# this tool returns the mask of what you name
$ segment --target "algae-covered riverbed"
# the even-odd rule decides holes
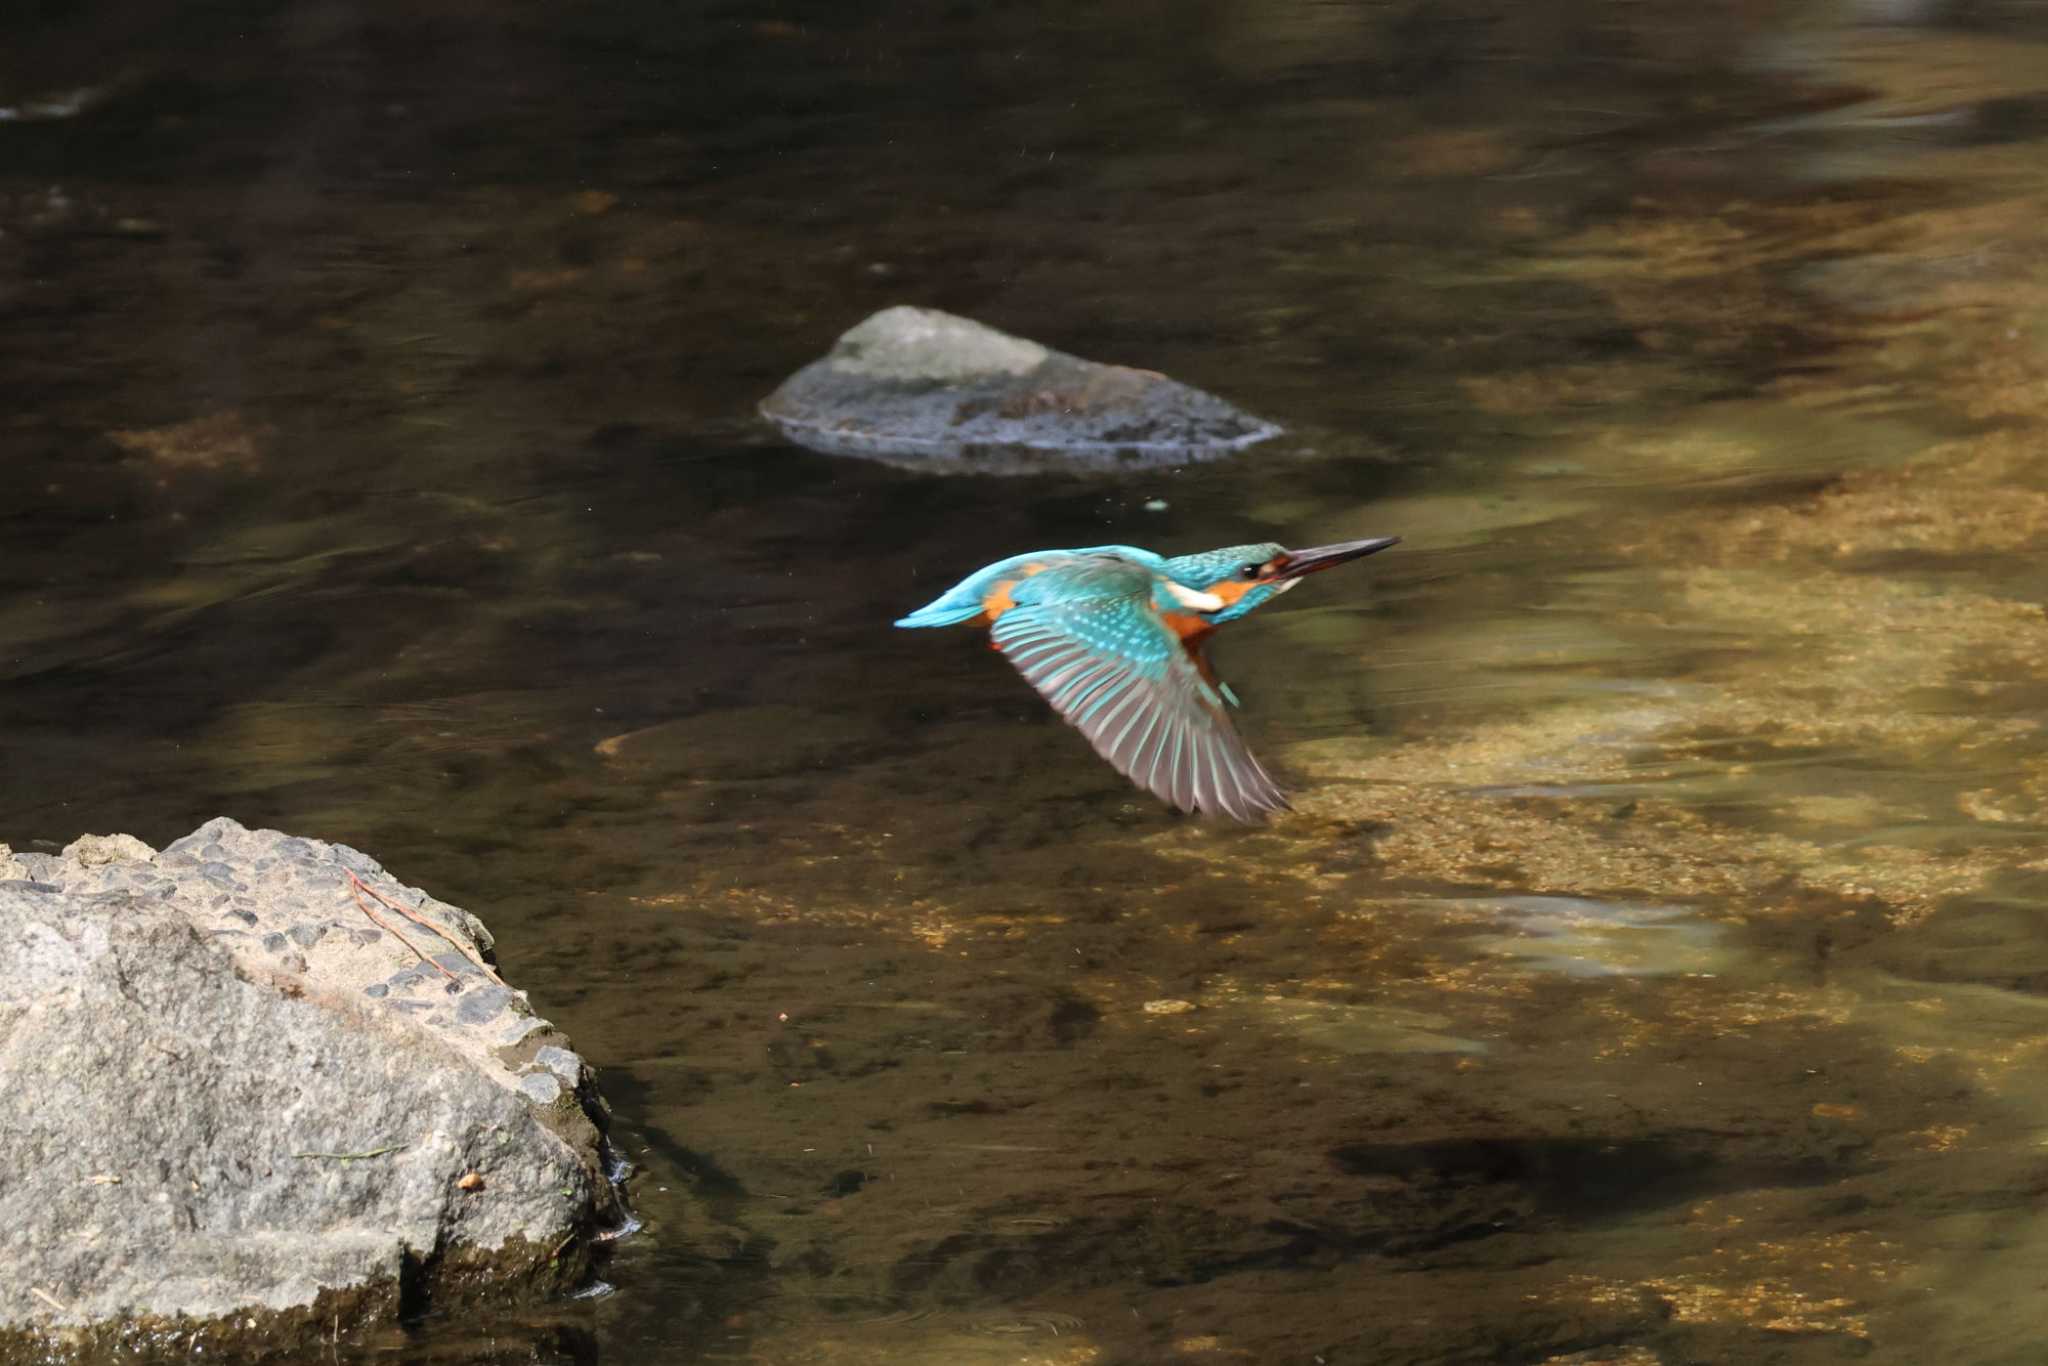
[[[1186,7],[719,4],[561,7],[135,2],[41,7],[0,57],[0,361],[13,396],[0,420],[0,835],[21,851],[117,829],[160,843],[213,813],[353,844],[488,921],[507,970],[601,1071],[644,1227],[608,1264],[608,1293],[501,1320],[429,1318],[330,1348],[356,1361],[893,1364],[2037,1361],[2048,1116],[2034,1080],[2048,1040],[2048,618],[2048,27],[2027,7],[1198,4]],[[1181,820],[1128,788],[978,641],[887,626],[980,563],[1034,547],[1130,542],[1173,553],[1256,539],[1304,546],[1384,533],[1401,547],[1313,583],[1218,639],[1248,739],[1294,791],[1296,812],[1257,830]],[[1068,352],[1159,370],[1285,423],[1289,435],[1234,460],[1126,479],[939,479],[796,451],[753,418],[753,403],[867,313],[901,301],[959,312]]]

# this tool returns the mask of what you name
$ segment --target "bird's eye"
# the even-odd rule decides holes
[[[1253,580],[1259,576],[1262,566],[1254,563],[1248,563],[1241,566],[1239,572],[1240,577],[1247,580]]]

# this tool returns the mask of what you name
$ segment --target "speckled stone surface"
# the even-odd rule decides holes
[[[49,1331],[183,1313],[197,1318],[310,1305],[325,1291],[400,1281],[462,1249],[557,1248],[620,1217],[598,1130],[604,1115],[584,1062],[520,992],[492,981],[457,950],[373,900],[370,905],[448,971],[436,971],[362,913],[347,874],[429,919],[480,959],[492,940],[476,917],[396,881],[371,858],[345,846],[244,827],[223,817],[156,853],[131,836],[83,837],[58,856],[0,851],[0,1163],[0,1259],[18,1285],[43,1291],[0,1297],[0,1330]]]
[[[795,443],[829,454],[852,455],[937,473],[1017,475],[1055,471],[1104,472],[1153,468],[1224,456],[1278,435],[1281,429],[1212,395],[1153,372],[1081,359],[938,310],[898,306],[879,311],[841,335],[830,354],[796,372],[761,404],[761,412]]]

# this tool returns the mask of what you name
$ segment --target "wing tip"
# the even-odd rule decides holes
[[[1222,698],[1212,692],[1197,663],[1185,654],[1168,654],[1165,670],[1155,674],[1141,661],[1108,652],[1035,608],[1004,613],[991,632],[991,642],[1064,720],[1082,734],[1097,754],[1133,784],[1181,812],[1259,826],[1276,812],[1293,809],[1287,796],[1235,733]]]
[[[1143,777],[1133,770],[1125,770],[1127,777],[1176,810],[1200,818],[1226,819],[1245,826],[1262,826],[1278,813],[1294,810],[1289,796],[1246,748],[1233,755],[1225,753],[1206,786],[1173,769],[1153,772]]]
[[[1287,793],[1269,781],[1264,790],[1244,793],[1242,802],[1234,805],[1226,801],[1220,801],[1203,811],[1202,815],[1224,817],[1246,826],[1264,826],[1279,813],[1292,811],[1293,807]]]

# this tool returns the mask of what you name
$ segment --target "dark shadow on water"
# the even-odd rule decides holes
[[[1578,1220],[1616,1219],[1712,1194],[1764,1186],[1816,1185],[1838,1180],[1854,1170],[1841,1153],[1830,1159],[1811,1154],[1776,1162],[1729,1163],[1717,1155],[1718,1134],[1684,1134],[1658,1138],[1604,1139],[1456,1139],[1419,1144],[1347,1145],[1331,1151],[1330,1160],[1350,1175],[1400,1178],[1446,1200],[1478,1187],[1498,1187],[1531,1205],[1531,1213]]]

